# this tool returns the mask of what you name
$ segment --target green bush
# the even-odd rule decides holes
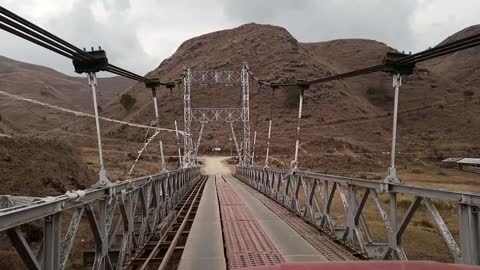
[[[128,111],[129,111],[132,109],[136,102],[136,99],[129,94],[122,94],[120,98],[120,102],[123,107]]]

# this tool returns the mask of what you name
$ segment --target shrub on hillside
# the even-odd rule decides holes
[[[129,94],[122,94],[120,98],[120,102],[123,107],[128,111],[129,111],[132,109],[136,102],[136,99]]]
[[[472,97],[474,96],[474,92],[471,90],[465,90],[463,93],[466,98]]]
[[[367,97],[372,104],[379,106],[384,105],[393,101],[393,97],[390,89],[387,87],[382,83],[376,83],[369,85],[369,86],[366,91]]]

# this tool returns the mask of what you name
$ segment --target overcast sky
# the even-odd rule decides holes
[[[170,56],[184,40],[209,32],[235,27],[250,22],[274,24],[284,27],[299,41],[321,41],[342,38],[367,38],[381,41],[400,50],[415,52],[434,45],[455,32],[471,25],[479,23],[480,0],[400,0],[394,1],[374,0],[201,0],[33,0],[0,0],[2,6],[39,25],[80,47],[102,46],[106,50],[110,62],[143,75],[157,66],[164,59]],[[73,74],[73,65],[66,59],[4,32],[0,32],[0,55],[27,62],[48,66],[69,74]]]

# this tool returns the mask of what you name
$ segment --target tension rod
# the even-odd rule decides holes
[[[159,114],[157,97],[156,88],[154,87],[152,87],[152,94],[154,107],[157,130],[158,129],[160,128],[159,118]],[[159,139],[159,143],[161,159],[161,168],[162,168],[161,172],[165,172],[167,171],[165,163],[165,159],[164,155],[163,144],[160,133],[158,135]]]

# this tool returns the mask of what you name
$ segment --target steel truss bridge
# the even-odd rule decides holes
[[[454,263],[480,265],[480,227],[479,220],[480,194],[468,192],[407,185],[398,179],[395,166],[398,99],[403,77],[413,72],[415,63],[480,45],[480,35],[471,36],[412,55],[388,54],[381,65],[313,80],[298,80],[294,82],[274,82],[258,78],[244,62],[240,71],[196,71],[186,66],[179,79],[169,82],[141,76],[109,63],[104,50],[82,50],[0,6],[0,28],[70,59],[78,73],[86,73],[91,87],[95,114],[100,168],[98,183],[85,190],[70,191],[63,195],[43,198],[5,195],[0,195],[0,237],[16,252],[26,268],[55,270],[80,268],[105,269],[239,269],[245,267],[282,264],[294,261],[351,261],[353,266],[361,260],[392,260],[407,261],[406,242],[412,240],[405,237],[408,228],[416,216],[430,215],[433,222],[433,229],[440,236]],[[392,74],[394,93],[391,163],[384,181],[376,181],[304,172],[299,169],[298,160],[304,92],[312,85],[382,71]],[[182,83],[184,92],[184,129],[182,134],[176,129],[177,147],[180,163],[178,168],[168,171],[164,163],[162,139],[158,136],[161,153],[162,170],[157,174],[111,183],[104,165],[100,127],[96,99],[97,84],[96,73],[100,71],[108,71],[143,83],[151,90],[156,120],[159,116],[156,91],[162,87],[171,88]],[[265,167],[255,167],[255,132],[252,140],[250,125],[249,85],[252,81],[275,88],[290,86],[299,87],[299,99],[297,137],[293,146],[291,167],[287,170],[269,168],[269,147],[272,123],[269,123]],[[196,161],[204,127],[213,120],[230,124],[239,160],[234,175],[202,175]],[[242,92],[242,103],[240,108],[192,108],[192,86],[212,83],[233,86],[240,85]],[[449,229],[446,219],[438,208],[443,204],[451,205],[457,216],[459,237]],[[27,229],[30,224],[41,224],[40,242],[30,240]],[[194,120],[202,124],[195,144],[191,125]],[[243,122],[243,129],[237,143],[233,122]],[[409,198],[407,208],[401,207],[400,198]],[[152,121],[156,126],[156,135],[160,133],[159,121]],[[183,148],[180,142],[183,135]]]

